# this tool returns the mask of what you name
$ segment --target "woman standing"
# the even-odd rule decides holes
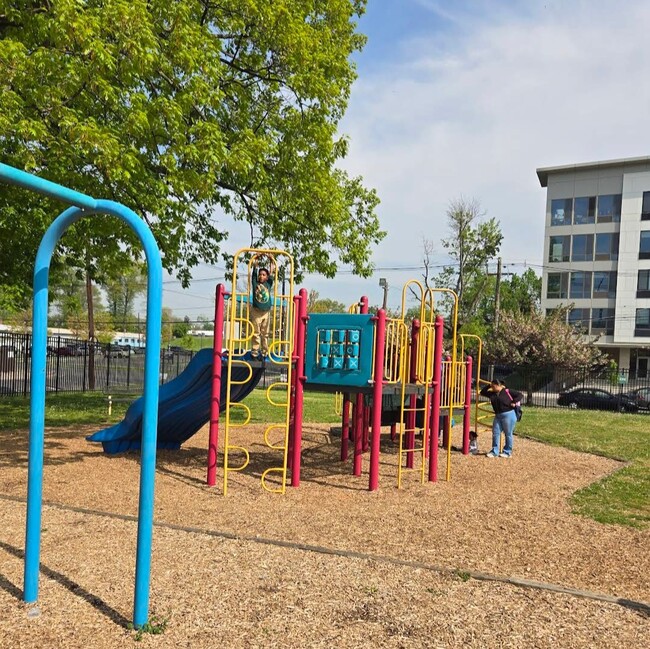
[[[517,420],[515,410],[517,403],[523,399],[523,394],[515,390],[509,391],[502,381],[494,379],[480,391],[480,395],[489,398],[495,414],[492,429],[492,449],[486,456],[492,458],[498,457],[511,458],[513,446],[513,435]],[[500,454],[500,438],[502,430],[505,435],[505,445]]]

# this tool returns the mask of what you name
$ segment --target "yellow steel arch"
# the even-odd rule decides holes
[[[252,282],[252,274],[259,263],[269,268],[273,281],[273,304],[270,315],[267,365],[282,369],[279,375],[285,377],[271,384],[266,390],[265,395],[270,405],[282,410],[284,422],[267,426],[263,436],[266,447],[280,454],[279,464],[264,471],[261,478],[262,487],[270,492],[284,493],[286,488],[290,410],[290,389],[292,378],[292,361],[295,336],[295,323],[293,298],[294,286],[294,262],[289,254],[281,250],[244,248],[238,251],[234,257],[232,289],[228,312],[226,344],[228,350],[227,379],[229,385],[238,383],[232,380],[232,369],[237,366],[249,368],[247,379],[238,381],[243,384],[252,378],[253,365],[246,355],[250,349],[254,331],[251,320],[250,301]],[[231,401],[229,389],[226,398],[224,443],[224,495],[227,495],[228,479],[230,471],[241,471],[248,465],[250,456],[248,449],[231,443],[232,430],[248,424],[252,415],[246,404]],[[230,455],[232,451],[242,452],[245,459],[239,466],[231,466]],[[240,410],[246,414],[242,422],[232,415]],[[268,485],[267,476],[276,476],[277,484]],[[240,273],[240,267],[247,269]]]

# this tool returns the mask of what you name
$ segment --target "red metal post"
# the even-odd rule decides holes
[[[214,486],[216,482],[216,476],[218,441],[218,435],[222,373],[222,355],[223,341],[224,309],[226,292],[223,284],[217,284],[216,289],[213,352],[212,386],[211,391],[210,418],[209,439],[207,469],[207,486]]]
[[[374,406],[372,412],[372,431],[370,465],[369,491],[378,490],[381,423],[381,410],[383,387],[383,372],[385,348],[386,316],[384,309],[380,309],[377,314],[375,344],[375,362],[373,380],[374,380],[372,401]]]
[[[415,431],[416,425],[416,415],[417,397],[415,393],[409,396],[409,409],[406,419],[406,448],[409,452],[406,457],[406,467],[412,469],[414,465]],[[409,381],[412,385],[417,383],[417,365],[419,337],[421,326],[419,319],[414,319],[412,323],[411,336],[410,364],[409,369]]]
[[[369,449],[369,434],[370,420],[372,409],[370,405],[364,407],[363,437],[363,452],[366,453]]]
[[[465,455],[469,454],[471,407],[471,395],[472,391],[471,387],[472,379],[473,359],[469,354],[466,358],[466,374],[464,406],[463,423],[463,434],[462,453]]]
[[[295,416],[296,392],[296,383],[298,379],[298,372],[294,370],[292,374],[289,397],[290,403],[290,409],[288,451],[288,459],[287,466],[291,471],[293,466],[293,454],[296,420]],[[294,341],[293,352],[291,360],[295,369],[298,359],[297,352],[298,348],[298,338],[300,315],[300,296],[297,295],[292,297],[294,306]]]
[[[362,471],[363,436],[364,401],[363,394],[357,394],[356,399],[356,404],[353,410],[354,416],[353,428],[354,446],[353,469],[353,475],[360,476]]]
[[[429,481],[437,481],[438,467],[438,435],[440,412],[441,380],[442,360],[443,324],[443,316],[437,316],[434,324],[435,334],[432,403],[431,412],[430,437],[429,474]]]
[[[451,417],[448,410],[447,414],[443,415],[442,430],[443,428],[442,444],[445,449],[449,446],[449,441],[451,430]],[[447,356],[444,361],[448,362],[446,375],[445,376],[446,387],[445,388],[448,393],[449,391],[450,406],[455,396],[448,389],[451,379],[452,368],[451,367],[451,357]]]
[[[365,406],[363,394],[359,393],[356,396],[356,404],[354,424],[354,449],[353,474],[356,476],[361,476],[363,443],[363,433],[364,411]],[[362,296],[360,300],[360,314],[368,314],[368,297]]]
[[[343,393],[342,410],[341,444],[341,453],[340,457],[341,461],[346,461],[348,457],[348,451],[350,427],[350,398],[349,393]]]
[[[305,342],[306,324],[308,319],[307,312],[307,290],[303,288],[299,292],[299,311],[297,335],[297,346],[296,355],[297,359],[295,369],[296,374],[295,389],[294,429],[292,451],[291,487],[298,487],[300,482],[302,429],[304,383],[306,379],[305,374]]]

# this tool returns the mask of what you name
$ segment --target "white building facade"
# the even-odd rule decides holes
[[[573,304],[568,321],[580,328],[617,362],[620,369],[629,370],[630,377],[645,378],[650,377],[650,156],[536,169],[540,184],[547,189],[542,296],[542,308],[548,311],[560,305]]]

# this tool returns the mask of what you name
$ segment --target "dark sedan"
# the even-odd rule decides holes
[[[613,394],[605,390],[594,388],[580,388],[570,391],[560,393],[557,401],[558,405],[568,406],[569,408],[576,409],[581,408],[585,409],[610,410],[621,412],[634,412],[638,411],[638,406],[636,402],[624,394]]]
[[[643,387],[625,393],[624,396],[635,402],[639,409],[648,410],[650,409],[650,387]]]

